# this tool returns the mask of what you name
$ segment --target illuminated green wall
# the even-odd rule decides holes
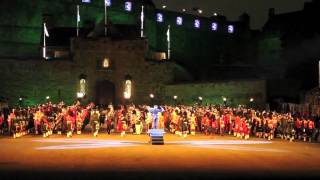
[[[249,99],[254,97],[255,101],[254,104],[257,106],[263,106],[266,101],[266,82],[262,80],[245,80],[241,81],[234,81],[218,82],[206,83],[190,84],[170,85],[166,86],[165,91],[166,96],[165,97],[164,102],[169,102],[174,103],[173,98],[174,95],[178,96],[177,103],[188,104],[193,104],[197,102],[200,95],[203,99],[203,103],[208,104],[223,104],[223,100],[222,97],[226,97],[229,105],[233,106],[242,105],[249,105]]]
[[[215,20],[207,18],[200,18],[201,22],[201,28],[196,30],[193,26],[195,16],[167,11],[158,10],[148,4],[145,8],[145,16],[146,18],[145,31],[151,49],[158,51],[167,51],[166,33],[168,24],[171,24],[172,58],[190,67],[199,67],[209,64],[229,64],[235,61],[245,62],[252,61],[255,59],[246,55],[246,47],[250,45],[248,39],[241,39],[242,33],[235,29],[236,33],[232,35],[227,33],[227,28],[228,22],[219,20],[219,32],[212,32],[210,25]],[[47,19],[49,31],[51,27],[76,27],[76,0],[32,0],[18,0],[16,1],[0,1],[0,16],[1,20],[0,25],[0,56],[39,56],[40,52],[42,28],[42,14],[52,15]],[[111,7],[108,10],[108,17],[111,22],[115,24],[140,24],[141,1],[133,1],[133,12],[128,12],[124,11],[124,0],[114,0]],[[104,20],[104,6],[102,0],[93,0],[91,4],[83,3],[80,8],[81,21],[80,26],[84,27],[86,22],[89,21],[96,24]],[[155,15],[158,11],[164,14],[164,23],[157,23]],[[184,24],[180,27],[176,25],[176,17],[181,15],[184,19]],[[236,50],[240,48],[241,54]],[[248,42],[243,45],[243,41]]]

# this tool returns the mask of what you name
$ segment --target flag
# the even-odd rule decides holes
[[[111,7],[111,0],[105,0],[105,6],[109,7],[110,5]]]
[[[46,37],[49,37],[49,35],[46,25],[46,23],[44,23],[44,33]]]
[[[141,17],[141,22],[145,21],[144,20],[144,6],[142,6]]]
[[[170,42],[170,25],[168,26],[167,35],[167,41]]]
[[[77,5],[77,22],[80,22],[80,18],[79,5]]]

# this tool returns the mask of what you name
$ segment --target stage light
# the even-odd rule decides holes
[[[227,98],[225,97],[223,97],[223,101],[226,102],[227,100]]]
[[[46,96],[46,99],[49,100],[50,98],[50,96]]]
[[[162,8],[164,9],[168,6],[165,5],[163,5]]]
[[[195,19],[194,23],[194,27],[198,29],[199,27],[200,29],[200,20],[199,19]]]
[[[161,13],[157,13],[156,16],[156,21],[161,23],[162,21],[163,23],[163,14]]]
[[[214,21],[211,25],[212,32],[213,31],[217,31],[218,29],[218,24],[215,22]]]
[[[212,14],[215,16],[218,16],[218,14],[216,13]]]
[[[228,33],[232,34],[233,32],[234,34],[234,26],[232,25],[228,25]]]
[[[154,98],[154,94],[150,93],[152,94],[149,95],[152,100]]]
[[[250,98],[250,102],[253,102],[254,100],[254,98]]]
[[[202,14],[203,12],[200,8],[198,11],[199,14]]]
[[[24,100],[20,97],[19,100],[20,101]]]
[[[183,18],[179,16],[176,18],[176,24],[178,25],[182,25],[183,23]]]
[[[182,12],[186,12],[186,9],[182,9]]]
[[[82,0],[82,3],[91,3],[91,0]]]
[[[201,96],[197,98],[200,100],[201,102],[203,99]]]
[[[131,12],[132,10],[132,2],[128,1],[126,2],[125,3],[125,11]]]
[[[174,101],[175,100],[179,97],[175,95],[176,96],[173,96]]]

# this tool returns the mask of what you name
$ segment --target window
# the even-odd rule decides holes
[[[110,63],[109,58],[104,58],[103,62],[102,63],[102,67],[106,69],[110,67]]]
[[[156,16],[156,21],[161,23],[162,21],[163,23],[163,14],[159,13],[157,13]]]
[[[213,31],[217,31],[218,29],[218,24],[215,22],[214,21],[211,25],[212,32]]]
[[[126,99],[130,99],[131,97],[132,85],[132,81],[130,79],[126,79],[128,80],[125,80],[124,95],[125,100]]]
[[[200,20],[199,19],[195,19],[194,23],[194,27],[198,29],[199,27],[200,29]]]
[[[233,32],[234,34],[234,26],[232,25],[228,25],[228,33],[232,34]]]
[[[84,96],[86,93],[86,80],[84,79],[80,79],[80,94],[81,92]]]
[[[128,1],[126,2],[125,3],[125,11],[131,12],[132,10],[132,2]]]
[[[183,23],[183,18],[179,16],[179,17],[176,18],[176,24],[178,25],[182,25]]]

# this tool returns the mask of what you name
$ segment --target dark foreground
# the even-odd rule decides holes
[[[183,138],[173,135],[165,135],[165,146],[153,146],[148,143],[148,135],[130,135],[123,137],[116,135],[109,136],[104,134],[95,139],[90,135],[78,135],[68,139],[63,136],[55,135],[49,138],[26,136],[19,139],[4,137],[0,138],[0,179],[39,179],[43,180],[54,179],[268,179],[272,178],[309,179],[320,179],[320,144],[297,142],[292,143],[280,140],[270,141],[259,139],[252,139],[248,141],[240,140],[232,137],[208,136],[199,135],[192,137]]]

